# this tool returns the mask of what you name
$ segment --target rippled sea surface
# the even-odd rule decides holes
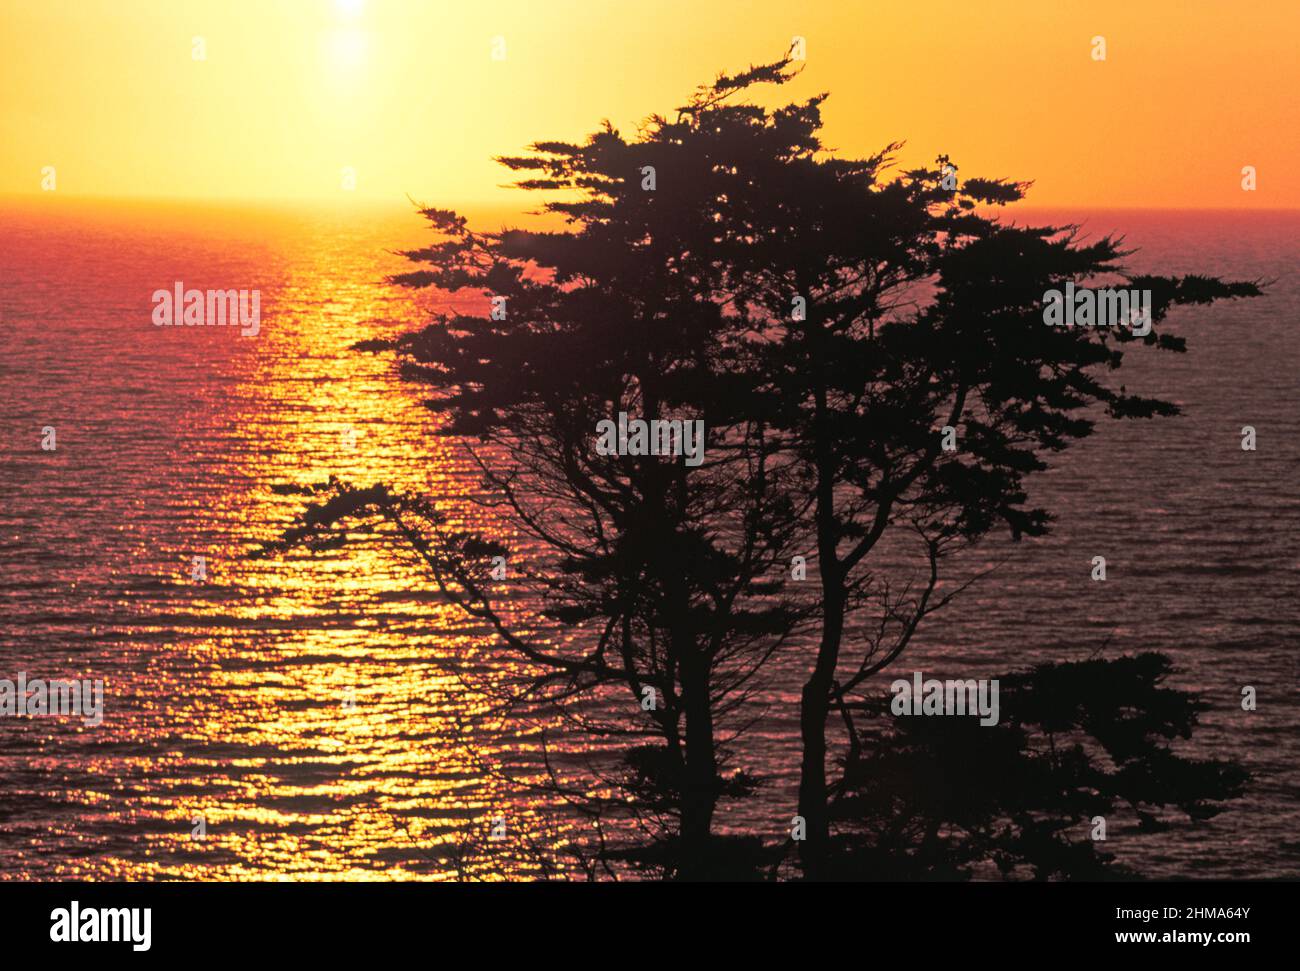
[[[521,727],[473,724],[475,700],[435,662],[489,648],[486,638],[451,610],[402,551],[364,540],[341,550],[250,561],[244,554],[288,523],[300,504],[272,487],[338,475],[359,482],[385,481],[453,503],[476,488],[461,450],[431,434],[435,421],[382,357],[350,351],[353,342],[400,331],[453,301],[383,284],[403,264],[390,250],[422,241],[421,220],[406,209],[273,210],[247,207],[89,203],[0,203],[0,678],[103,677],[107,692],[102,726],[70,718],[0,718],[0,879],[75,877],[93,879],[429,879],[458,875],[439,848],[508,805],[519,829],[557,826],[555,808],[505,787],[484,769],[499,751],[535,743]],[[1169,328],[1190,338],[1188,355],[1131,356],[1124,383],[1182,404],[1180,418],[1107,425],[1033,482],[1032,493],[1057,514],[1052,536],[1027,543],[989,542],[973,565],[998,568],[926,628],[907,669],[989,676],[1041,660],[1159,650],[1174,657],[1179,685],[1201,691],[1211,707],[1190,751],[1242,760],[1255,775],[1246,799],[1198,828],[1112,838],[1109,848],[1147,876],[1300,876],[1300,488],[1300,303],[1295,294],[1300,214],[1073,212],[1091,234],[1121,230],[1138,250],[1131,267],[1275,280],[1267,298],[1178,313]],[[721,825],[779,834],[793,809],[798,657],[778,662],[742,762],[768,778],[760,797]],[[231,328],[154,328],[149,295],[182,280],[187,288],[259,288],[262,330],[247,339]],[[1090,581],[1093,556],[1106,556],[1108,582]],[[1258,690],[1258,711],[1240,710],[1244,685]],[[1240,449],[1242,425],[1257,429],[1258,450]],[[55,428],[56,450],[41,449],[44,427]],[[201,816],[207,838],[191,838]]]

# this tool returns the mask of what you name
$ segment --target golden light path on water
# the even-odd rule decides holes
[[[500,728],[512,749],[527,745],[515,726],[477,723],[472,737],[461,740],[459,724],[474,724],[487,705],[437,662],[491,648],[482,632],[467,629],[461,613],[432,592],[432,582],[410,552],[384,540],[357,538],[337,555],[291,553],[266,561],[243,560],[232,546],[218,556],[234,565],[238,587],[278,591],[242,609],[250,625],[285,619],[292,629],[261,640],[242,665],[230,661],[249,649],[229,643],[222,664],[210,670],[212,694],[247,699],[238,709],[209,705],[199,734],[276,752],[276,756],[235,761],[240,780],[215,807],[198,800],[177,810],[181,822],[206,811],[210,831],[204,853],[240,859],[229,875],[383,879],[465,877],[451,852],[464,840],[486,847],[491,822],[509,819],[508,832],[529,826],[529,803],[484,775],[482,763],[492,763],[497,743],[485,733]],[[243,422],[245,437],[266,447],[242,451],[226,477],[251,483],[242,503],[254,525],[281,522],[301,501],[272,494],[274,483],[320,481],[327,473],[356,484],[382,483],[434,497],[466,515],[465,494],[474,482],[456,446],[431,435],[433,422],[413,391],[396,385],[390,360],[347,350],[348,338],[371,336],[362,328],[393,319],[394,308],[416,304],[372,276],[342,267],[347,234],[317,252],[311,264],[294,267],[278,299],[281,304],[318,308],[314,314],[272,317],[271,352],[259,348],[240,384],[239,397],[253,402]],[[508,851],[494,854],[492,864],[465,863],[478,878],[504,878],[516,869]]]

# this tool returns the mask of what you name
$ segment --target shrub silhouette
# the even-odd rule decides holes
[[[964,879],[978,872],[1045,879],[1094,879],[1129,875],[1091,836],[1093,818],[1104,817],[1110,837],[1127,825],[1150,831],[1169,824],[1156,813],[1180,813],[1191,821],[1209,819],[1243,791],[1248,775],[1232,761],[1192,759],[1175,753],[1166,742],[1190,737],[1205,704],[1190,693],[1164,686],[1172,665],[1164,655],[1149,653],[1136,656],[1040,665],[1027,672],[1000,677],[1000,722],[982,727],[977,717],[890,717],[887,702],[871,706],[870,718],[861,724],[832,805],[832,816],[843,828],[833,855],[833,875],[895,879]]]

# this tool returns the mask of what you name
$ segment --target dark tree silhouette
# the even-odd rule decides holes
[[[1197,821],[1212,817],[1244,790],[1247,774],[1233,762],[1185,758],[1171,749],[1166,740],[1189,738],[1206,704],[1192,694],[1163,685],[1172,668],[1167,656],[1152,654],[1045,665],[1000,678],[1000,722],[982,727],[975,718],[890,717],[886,701],[848,706],[871,716],[857,721],[843,777],[831,805],[832,818],[844,829],[826,872],[835,877],[889,879],[963,879],[977,874],[1040,879],[1093,879],[1131,875],[1106,853],[1095,818],[1102,817],[1108,839],[1126,827],[1149,832],[1168,826],[1171,812]]]
[[[832,835],[826,723],[837,707],[845,714],[910,643],[923,619],[953,598],[938,592],[943,559],[1000,527],[1019,537],[1045,533],[1049,514],[1026,505],[1023,477],[1093,429],[1096,419],[1174,415],[1174,405],[1110,387],[1128,344],[1180,352],[1183,339],[1155,331],[1173,306],[1259,293],[1256,284],[1124,274],[1120,240],[1081,241],[1074,227],[1019,227],[981,210],[1021,199],[1025,183],[958,178],[949,160],[886,178],[896,144],[867,159],[835,158],[819,142],[821,96],[770,110],[743,100],[753,89],[789,82],[794,67],[786,59],[715,80],[669,118],[652,115],[631,141],[607,124],[583,143],[537,142],[529,155],[501,159],[568,224],[565,231],[478,233],[452,211],[423,208],[438,241],[406,255],[421,268],[395,278],[400,285],[482,293],[483,313],[441,316],[425,329],[370,348],[396,353],[406,378],[428,386],[445,434],[482,443],[474,452],[490,493],[531,548],[525,557],[456,523],[427,499],[331,483],[284,542],[327,542],[358,517],[376,517],[422,557],[446,595],[492,631],[514,660],[505,706],[548,704],[584,731],[634,741],[619,794],[590,808],[596,814],[631,805],[644,816],[670,819],[656,861],[676,876],[708,876],[736,856],[710,836],[718,798],[750,792],[750,775],[722,772],[733,750],[721,741],[745,723],[745,703],[771,653],[797,640],[809,615],[817,626],[801,700],[802,757],[799,809],[808,830],[800,849],[806,875],[827,876]],[[1106,280],[1153,292],[1152,330],[1045,326],[1042,300],[1049,288]],[[642,419],[704,420],[704,461],[599,454],[596,426],[623,411]],[[869,571],[870,556],[893,533],[917,537],[920,585],[906,595]],[[815,593],[786,582],[794,554],[808,554],[816,566]],[[486,568],[496,555],[510,556],[511,581],[494,583]],[[942,450],[942,426],[961,429],[958,451]],[[872,632],[847,652],[843,640],[855,624]],[[659,703],[643,709],[647,688]]]

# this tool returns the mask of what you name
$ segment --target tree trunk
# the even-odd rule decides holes
[[[681,880],[707,879],[710,874],[711,826],[718,796],[717,771],[712,712],[710,704],[708,662],[692,649],[690,658],[683,664],[680,679],[685,717],[686,755],[685,775],[681,797],[681,825],[678,875]]]
[[[800,725],[803,751],[802,756],[798,811],[805,824],[805,839],[799,843],[800,858],[806,878],[816,880],[825,878],[830,839],[826,769],[826,725],[844,621],[844,601],[838,590],[826,590],[823,629],[816,666],[801,694]]]

